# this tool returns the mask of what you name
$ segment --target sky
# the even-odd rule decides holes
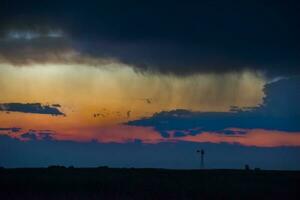
[[[205,168],[243,168],[245,164],[266,169],[300,170],[300,40],[299,3],[292,1],[219,1],[153,1],[149,2],[131,1],[25,1],[3,0],[0,9],[0,167],[44,167],[55,164],[59,165],[85,167],[107,166],[116,167],[144,167],[190,169],[199,168],[200,160],[196,150],[205,149]]]

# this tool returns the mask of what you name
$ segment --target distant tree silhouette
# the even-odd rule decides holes
[[[49,168],[47,169],[66,169],[66,167],[65,166],[55,165],[51,165],[47,167]]]
[[[110,167],[106,166],[99,166],[98,169],[108,169]]]

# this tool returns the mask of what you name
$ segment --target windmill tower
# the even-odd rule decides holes
[[[201,150],[197,150],[197,153],[199,153],[201,157],[200,169],[204,169],[204,156],[205,152],[202,148]]]

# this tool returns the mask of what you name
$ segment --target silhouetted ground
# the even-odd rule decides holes
[[[187,199],[284,199],[300,199],[300,172],[282,171],[257,171],[235,170],[175,170],[153,169],[122,169],[100,168],[68,168],[70,169],[58,168],[38,169],[0,169],[0,199],[4,200],[9,199],[35,200],[36,199],[54,199],[58,200],[65,199],[133,199],[145,200],[150,199],[162,199],[166,200]]]

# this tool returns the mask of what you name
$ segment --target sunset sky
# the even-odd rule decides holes
[[[84,166],[144,167],[199,168],[199,159],[196,150],[204,148],[207,156],[206,166],[210,168],[242,168],[245,164],[268,169],[300,169],[300,43],[299,4],[286,1],[209,1],[205,3],[182,3],[169,0],[147,3],[120,1],[28,1],[0,1],[0,166],[11,167],[26,167],[45,166],[53,164]]]

